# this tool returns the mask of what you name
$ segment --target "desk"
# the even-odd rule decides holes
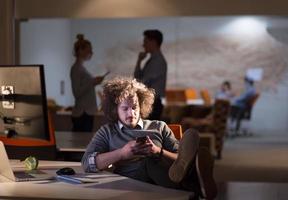
[[[76,161],[80,161],[84,152],[85,152],[87,146],[93,136],[94,136],[95,132],[82,132],[62,131],[56,131],[55,134],[56,142],[56,146],[58,151],[58,155],[57,156],[59,159]]]
[[[62,152],[85,152],[85,150],[88,144],[92,138],[94,136],[95,132],[82,132],[62,131],[55,131],[55,136],[57,149]]]
[[[128,199],[147,200],[162,199],[179,200],[183,199],[187,200],[191,193],[185,191],[170,189],[150,184],[107,172],[94,173],[97,183],[79,184],[72,184],[64,182],[55,181],[19,182],[3,182],[4,178],[0,184],[0,199],[35,199],[39,200],[56,199],[68,199],[72,200],[87,199],[126,200]],[[40,161],[38,168],[48,173],[55,174],[55,170],[65,166],[69,166],[79,173],[83,172],[78,162],[70,162],[48,161],[44,162]],[[15,163],[13,164],[15,168]]]
[[[180,124],[183,117],[202,118],[208,115],[211,111],[213,107],[213,105],[202,105],[188,104],[184,102],[177,102],[179,103],[174,102],[174,103],[165,104],[163,114],[162,116],[164,121],[165,121],[168,123],[173,123]]]
[[[71,131],[72,129],[72,112],[70,111],[57,111],[56,113],[52,113],[52,118],[54,121],[54,126],[56,131]],[[101,126],[102,125],[106,123],[107,121],[103,113],[102,112],[98,112],[94,114],[93,131],[97,131]]]

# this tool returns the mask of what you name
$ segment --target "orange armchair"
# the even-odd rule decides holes
[[[180,124],[168,124],[169,128],[171,129],[174,134],[176,139],[180,140],[182,137],[183,136],[182,127]]]
[[[202,99],[203,99],[205,105],[211,105],[212,101],[211,95],[210,94],[208,90],[206,89],[202,89],[201,91],[200,89],[200,94]]]

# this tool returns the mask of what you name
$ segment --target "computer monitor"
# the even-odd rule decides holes
[[[0,138],[8,149],[13,147],[12,154],[16,146],[19,152],[12,155],[13,158],[24,156],[38,153],[38,147],[55,146],[55,139],[48,121],[48,117],[46,95],[45,84],[44,69],[44,65],[16,65],[10,66],[6,65],[4,66],[0,66]]]

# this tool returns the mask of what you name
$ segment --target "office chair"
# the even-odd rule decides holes
[[[168,126],[172,131],[173,132],[176,139],[180,140],[182,137],[183,136],[182,127],[180,124],[168,124]]]
[[[189,89],[185,89],[185,93],[186,101],[189,100],[197,99],[198,98],[196,89],[192,88],[187,88]]]
[[[203,100],[204,104],[209,106],[210,105],[212,104],[212,99],[210,94],[208,90],[207,89],[204,89],[200,90],[200,95]]]
[[[249,130],[242,128],[242,122],[245,121],[249,121],[251,120],[253,108],[260,95],[261,94],[257,93],[251,97],[247,102],[247,104],[245,108],[244,109],[240,109],[236,107],[232,107],[231,113],[232,121],[235,120],[236,123],[234,127],[231,128],[230,132],[232,137],[234,136],[247,135],[251,135],[253,134],[248,132]]]

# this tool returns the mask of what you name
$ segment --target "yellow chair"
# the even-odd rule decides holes
[[[179,124],[168,124],[169,128],[171,129],[174,134],[175,138],[179,140],[182,138],[183,134],[182,130],[182,126]]]
[[[190,88],[185,90],[185,94],[186,100],[198,99],[197,98],[197,92],[194,88]]]
[[[211,105],[212,101],[211,96],[208,90],[206,89],[202,89],[201,91],[200,89],[200,94],[202,99],[203,99],[205,105]]]

